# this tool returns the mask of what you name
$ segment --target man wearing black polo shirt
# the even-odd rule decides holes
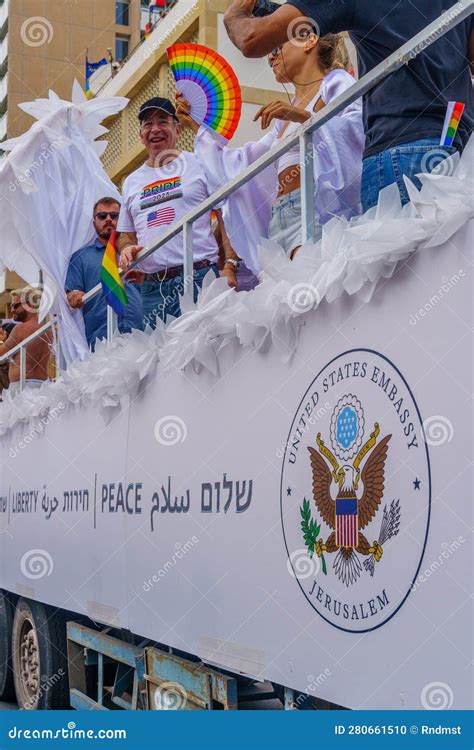
[[[372,89],[364,98],[364,122],[366,137],[361,195],[364,211],[376,204],[379,191],[387,185],[397,182],[403,204],[409,200],[403,179],[404,174],[416,183],[415,174],[430,171],[445,156],[464,147],[472,129],[473,119],[473,100],[468,58],[472,58],[474,34],[471,17],[458,25]],[[304,16],[308,25],[314,24],[320,36],[347,30],[357,50],[360,76],[364,75],[453,5],[453,0],[328,0],[289,0],[271,15],[255,18],[251,14],[255,4],[254,0],[234,0],[224,18],[229,37],[246,57],[262,57],[289,39],[298,27],[297,19]],[[440,141],[447,105],[451,101],[460,101],[466,105],[453,148],[444,148],[440,155]]]

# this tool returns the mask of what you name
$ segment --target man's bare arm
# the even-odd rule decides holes
[[[130,245],[137,245],[137,237],[136,232],[121,232],[118,239],[117,244],[117,248],[120,254],[124,248]]]
[[[254,5],[254,0],[235,0],[224,15],[224,22],[228,35],[236,47],[242,52],[245,57],[255,58],[262,57],[270,53],[275,47],[288,41],[291,37],[291,24],[294,19],[302,17],[302,13],[294,6],[287,4],[282,5],[278,10],[268,16],[256,18],[251,16]]]

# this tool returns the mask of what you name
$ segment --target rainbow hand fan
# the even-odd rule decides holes
[[[242,103],[240,86],[237,77],[228,62],[212,49],[199,44],[179,43],[168,48],[167,53],[170,67],[176,82],[176,86],[190,104],[190,112],[194,120],[210,130],[224,142],[231,139],[237,128],[240,118]]]

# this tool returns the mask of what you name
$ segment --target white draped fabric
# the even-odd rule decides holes
[[[303,245],[294,261],[290,261],[280,247],[267,240],[260,245],[261,283],[253,291],[237,293],[228,287],[225,279],[208,274],[196,305],[183,301],[183,315],[166,326],[161,325],[154,331],[117,335],[110,344],[99,342],[95,353],[69,367],[57,382],[44,384],[39,390],[25,390],[12,401],[4,391],[5,401],[0,406],[0,435],[19,422],[46,416],[50,409],[83,402],[92,403],[106,415],[119,408],[121,398],[127,394],[133,396],[148,377],[153,377],[158,363],[160,367],[206,369],[218,377],[221,352],[230,344],[257,350],[270,346],[276,347],[286,361],[297,351],[299,326],[324,301],[331,303],[346,295],[354,295],[369,304],[378,281],[392,277],[399,262],[408,259],[413,253],[428,252],[433,262],[444,244],[465,226],[467,248],[469,248],[469,221],[474,219],[472,162],[474,158],[474,137],[461,158],[456,154],[441,163],[439,171],[421,175],[422,187],[420,192],[407,180],[411,203],[401,207],[397,185],[392,185],[382,190],[378,205],[356,219],[335,218],[324,226],[322,240],[315,245]]]
[[[362,119],[362,106],[360,100],[350,105],[320,128],[313,132],[315,195],[315,217],[322,226],[335,216],[351,217],[360,213],[360,184],[362,165],[362,156],[365,140]],[[267,237],[272,208],[277,194],[277,163],[268,167],[232,194],[226,201],[223,213],[227,232],[234,250],[257,276],[261,270],[257,249],[261,239]],[[249,143],[239,148],[226,147],[201,126],[195,141],[195,152],[209,181],[210,189],[214,191],[239,175],[242,171],[268,151],[277,143],[280,129],[285,123],[280,121],[258,141]],[[345,70],[334,70],[326,76],[321,85],[320,92],[322,100],[328,104],[354,84],[354,80]]]
[[[117,189],[106,173],[99,158],[108,142],[94,140],[108,130],[100,124],[103,119],[119,112],[129,101],[124,97],[101,98],[88,101],[79,84],[74,82],[72,102],[63,101],[53,92],[49,92],[49,98],[18,105],[37,120],[25,134],[2,143],[2,149],[11,151],[0,167],[0,264],[17,272],[29,282],[38,282],[38,266],[43,270],[45,286],[40,314],[41,319],[49,310],[61,316],[60,341],[66,363],[85,356],[88,352],[81,312],[70,310],[64,295],[64,285],[69,259],[73,252],[91,242],[95,235],[92,224],[92,213],[94,202],[105,195],[120,198]]]

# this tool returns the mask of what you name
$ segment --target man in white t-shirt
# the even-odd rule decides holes
[[[206,178],[194,154],[176,149],[179,125],[174,106],[168,99],[154,97],[141,105],[139,112],[140,138],[148,153],[147,161],[127,177],[123,185],[123,199],[117,229],[121,233],[118,243],[121,266],[125,271],[141,249],[155,241],[166,228],[180,219],[192,208],[204,201],[210,194]],[[183,236],[181,232],[140,263],[138,268],[146,274],[141,288],[145,323],[154,327],[157,316],[166,322],[167,315],[180,316],[180,297],[184,288],[183,249]],[[209,270],[218,275],[218,247],[211,228],[210,214],[205,214],[193,223],[194,293],[195,299],[204,277]],[[238,259],[227,240],[223,273],[228,279],[229,285],[234,286]]]

